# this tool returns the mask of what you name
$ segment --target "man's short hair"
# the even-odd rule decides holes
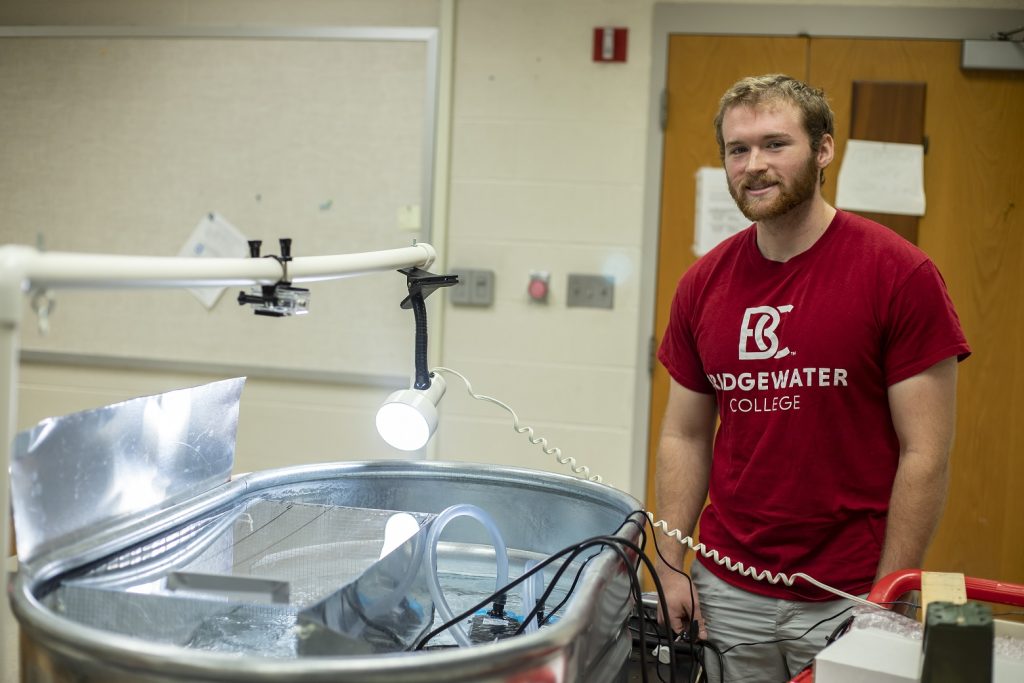
[[[763,103],[790,102],[802,113],[803,125],[810,139],[812,152],[817,153],[824,135],[828,134],[834,136],[834,115],[827,102],[823,91],[784,74],[769,74],[761,76],[747,77],[734,84],[721,98],[719,110],[714,121],[721,160],[725,155],[725,145],[722,128],[724,116],[727,111],[738,106],[747,106],[752,107]]]

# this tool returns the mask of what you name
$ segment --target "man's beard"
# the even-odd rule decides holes
[[[746,218],[754,222],[778,218],[813,197],[820,173],[812,154],[801,173],[796,176],[790,185],[783,184],[778,177],[770,175],[766,172],[755,175],[744,175],[739,183],[739,188],[734,187],[732,182],[728,182],[729,192]],[[773,198],[769,199],[752,198],[745,194],[745,189],[765,187],[776,183],[777,192]]]

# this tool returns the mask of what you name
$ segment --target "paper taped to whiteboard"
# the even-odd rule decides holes
[[[219,258],[243,258],[248,256],[248,241],[245,235],[222,216],[213,211],[202,218],[179,252],[180,257]],[[209,287],[207,288],[192,288],[188,290],[208,309],[212,309],[226,288],[222,287]]]

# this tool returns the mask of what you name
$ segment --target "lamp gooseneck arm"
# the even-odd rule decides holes
[[[414,354],[415,372],[414,389],[427,390],[431,385],[428,367],[428,334],[426,306],[421,292],[417,291],[410,294],[410,301],[414,315],[415,325],[415,345]]]
[[[454,285],[458,283],[458,276],[453,274],[445,275],[437,275],[416,267],[398,269],[407,279],[408,296],[401,302],[401,309],[413,309],[415,325],[415,347],[414,351],[415,373],[413,389],[428,390],[431,385],[427,354],[428,345],[426,299],[435,289]]]

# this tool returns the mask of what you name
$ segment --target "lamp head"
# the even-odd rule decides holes
[[[425,446],[436,428],[438,420],[437,404],[445,393],[445,382],[439,374],[435,373],[431,375],[431,384],[427,389],[421,390],[412,388],[400,390],[391,394],[377,412],[376,419],[377,430],[383,439],[391,446],[404,451],[415,451]]]

